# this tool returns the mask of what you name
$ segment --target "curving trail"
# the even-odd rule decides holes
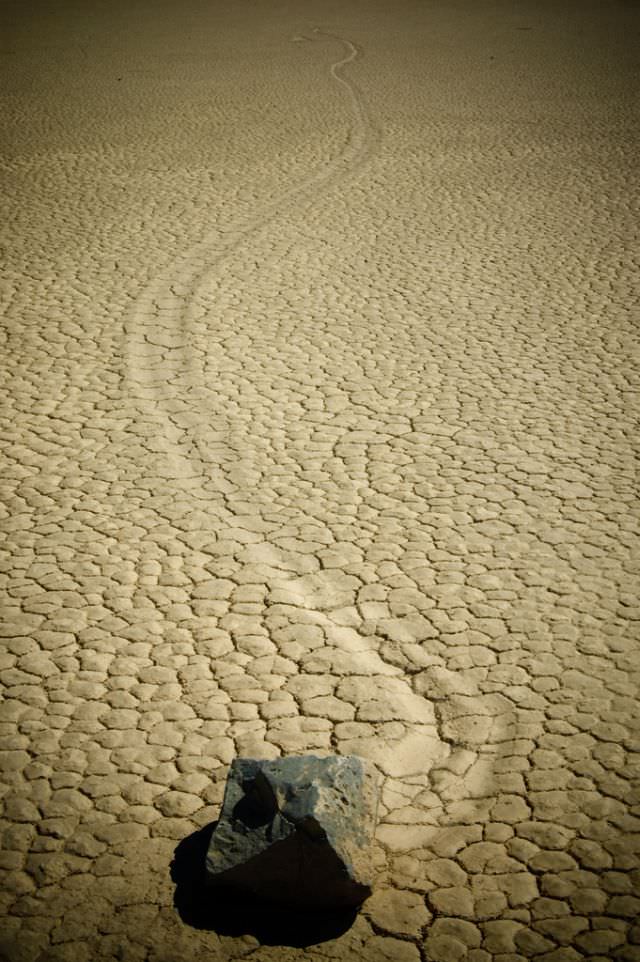
[[[294,485],[282,498],[273,482],[283,469],[297,476],[304,468],[304,452],[265,436],[251,420],[227,415],[218,396],[218,376],[225,371],[242,402],[251,387],[251,370],[262,366],[264,348],[253,319],[216,317],[216,296],[224,287],[224,271],[233,260],[268,237],[292,213],[322,202],[323,193],[354,178],[369,163],[380,140],[361,94],[344,69],[362,53],[353,42],[316,29],[313,35],[340,43],[347,53],[329,66],[330,77],[346,92],[351,121],[344,151],[230,231],[226,243],[215,232],[177,258],[167,278],[160,276],[141,294],[127,322],[128,393],[142,400],[142,411],[157,427],[157,450],[169,475],[189,482],[189,498],[206,506],[200,521],[204,535],[224,547],[225,580],[265,587],[260,615],[244,630],[241,617],[227,616],[218,621],[220,633],[232,643],[233,693],[243,679],[250,690],[270,659],[286,661],[286,682],[275,689],[259,723],[229,728],[234,753],[268,758],[285,751],[328,750],[365,755],[377,764],[386,780],[379,838],[393,850],[428,845],[441,819],[447,825],[446,804],[490,792],[492,767],[486,761],[502,742],[517,737],[510,703],[494,695],[481,695],[474,683],[446,669],[432,625],[423,618],[371,620],[346,603],[371,586],[371,573],[361,570],[352,552],[327,564],[322,555],[299,542],[301,552],[280,547],[283,531],[305,530],[310,543],[329,548],[342,540],[339,529],[353,503],[366,506],[377,493],[363,477],[356,483],[343,474],[336,491],[338,525],[323,517],[323,488]],[[224,655],[214,659],[211,698],[225,691],[230,668]],[[424,811],[417,826],[404,822],[409,803],[422,794]],[[321,365],[323,344],[303,344],[303,364]],[[277,407],[285,413],[296,399],[287,381],[277,394]],[[307,717],[322,719],[320,733],[300,734],[297,726]],[[286,340],[276,335],[269,358],[273,363],[286,349]],[[200,690],[193,702],[186,691],[184,701],[200,712],[207,699]],[[284,510],[284,523],[264,526],[264,516]],[[377,522],[366,523],[360,534],[371,540]],[[352,431],[342,429],[339,440],[347,444]],[[244,655],[240,672],[234,660],[239,651]],[[322,423],[313,440],[323,441]],[[479,762],[478,745],[483,744],[484,762]],[[335,437],[328,435],[327,447],[335,447]],[[196,644],[197,655],[211,650]]]
[[[299,453],[287,451],[282,463],[266,450],[277,446],[277,439],[263,436],[254,422],[226,416],[217,394],[216,375],[233,372],[235,390],[242,400],[251,389],[251,372],[264,349],[253,320],[216,318],[216,294],[224,289],[224,270],[237,256],[264,241],[291,213],[322,202],[323,192],[356,176],[370,161],[379,142],[363,97],[345,69],[362,54],[352,41],[315,29],[314,37],[340,43],[347,53],[329,66],[329,74],[345,93],[351,119],[344,151],[229,232],[229,239],[220,249],[218,233],[206,237],[177,258],[167,278],[158,277],[139,297],[127,321],[127,393],[139,396],[144,414],[157,424],[159,453],[175,476],[189,481],[189,496],[206,504],[210,519],[202,519],[211,540],[232,542],[239,529],[252,532],[252,544],[232,553],[225,577],[242,579],[246,566],[258,565],[266,589],[264,613],[256,630],[262,639],[259,656],[241,665],[249,686],[267,652],[280,659],[284,653],[270,630],[270,609],[289,605],[315,627],[313,646],[299,645],[300,670],[277,691],[293,696],[301,718],[311,703],[314,714],[331,722],[330,747],[343,753],[361,753],[377,763],[387,778],[389,798],[405,790],[407,777],[418,778],[426,788],[432,766],[441,764],[458,779],[477,764],[476,738],[443,734],[438,705],[449,693],[447,685],[469,697],[478,694],[473,685],[451,676],[440,657],[422,660],[421,632],[433,635],[428,623],[401,628],[405,654],[398,654],[392,628],[386,644],[377,624],[362,618],[354,607],[345,622],[338,600],[350,598],[353,587],[367,584],[352,562],[346,575],[337,567],[325,568],[313,550],[297,557],[278,546],[279,527],[258,535],[265,513],[287,507],[286,527],[312,528],[311,541],[330,545],[341,538],[310,507],[321,488],[310,495],[302,486],[282,500],[272,485],[281,469],[297,474],[305,468]],[[233,739],[236,753],[267,756],[295,748],[302,751],[305,741],[284,738],[268,717],[249,737]],[[508,702],[485,696],[481,712],[495,720],[489,745],[505,740],[510,718]],[[376,492],[366,484],[355,484],[344,477],[341,496],[365,506]],[[424,821],[435,825],[442,813],[442,801],[434,794]],[[277,405],[285,413],[296,399],[287,384],[278,394]],[[420,694],[410,678],[434,663],[440,670],[420,678]],[[321,342],[304,359],[309,367],[322,362]],[[359,722],[341,738],[335,731],[337,724],[355,718]],[[474,790],[480,791],[488,773],[485,765]],[[214,677],[226,671],[223,658],[214,669]],[[381,738],[376,727],[387,724],[388,729]],[[417,648],[411,657],[405,651],[410,643]],[[242,503],[242,513],[232,507],[237,499]],[[321,423],[315,440],[323,440]],[[464,794],[459,785],[451,797]],[[305,574],[295,577],[298,563]],[[325,642],[316,650],[318,636]]]

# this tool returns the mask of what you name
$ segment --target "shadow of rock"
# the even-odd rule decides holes
[[[210,840],[217,823],[214,822],[184,839],[176,847],[171,867],[171,878],[175,885],[174,904],[182,921],[193,928],[211,930],[221,935],[232,936],[253,935],[261,944],[289,946],[300,948],[337,938],[349,929],[357,916],[358,909],[346,909],[307,911],[299,908],[252,900],[244,893],[225,888],[208,886],[206,882],[205,859]]]

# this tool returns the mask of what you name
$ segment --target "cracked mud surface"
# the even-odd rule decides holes
[[[640,959],[638,405],[636,158],[633,39],[640,31],[632,4],[433,3],[272,5],[155,4],[65,4],[54,13],[12,1],[3,6],[2,97],[11,125],[2,164],[3,512],[0,739],[2,958],[12,962],[364,959],[373,962],[560,962]],[[309,946],[271,945],[259,933],[215,931],[177,911],[170,868],[177,845],[217,818],[232,757],[326,752],[366,756],[385,777],[376,849],[377,889],[349,930]]]

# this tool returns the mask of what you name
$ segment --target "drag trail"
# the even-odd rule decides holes
[[[126,320],[126,392],[154,428],[151,446],[157,470],[167,481],[181,483],[192,505],[198,505],[202,541],[220,562],[219,601],[244,585],[250,604],[219,619],[209,696],[222,699],[243,688],[273,686],[254,717],[249,709],[229,728],[225,762],[231,752],[271,757],[283,751],[354,751],[373,760],[386,778],[382,809],[392,850],[398,847],[398,830],[416,799],[419,826],[412,825],[410,847],[427,844],[443,815],[443,804],[489,793],[491,766],[480,760],[498,751],[500,742],[516,736],[507,699],[479,693],[471,680],[447,669],[428,611],[435,603],[423,595],[419,615],[413,607],[399,607],[399,619],[380,601],[388,590],[364,560],[363,546],[388,537],[380,527],[366,444],[377,441],[372,424],[378,415],[394,420],[403,416],[393,398],[395,360],[377,387],[348,343],[324,327],[318,332],[296,323],[278,305],[247,301],[245,292],[235,288],[234,261],[260,255],[291,220],[322,201],[328,190],[347,189],[349,181],[365,170],[382,143],[363,96],[348,71],[363,53],[354,42],[314,28],[310,38],[295,37],[320,59],[331,46],[340,45],[345,53],[327,71],[342,95],[348,111],[348,130],[341,152],[222,235],[216,229],[175,258],[171,266],[142,290]],[[350,393],[337,388],[325,369],[352,363],[357,388],[375,391],[374,409],[349,421]],[[296,438],[296,430],[312,411],[312,441],[338,472],[328,485],[313,481],[307,441]],[[339,451],[365,438],[365,456],[355,477]],[[407,579],[410,606],[421,592]],[[197,712],[207,700],[201,689],[193,706]],[[351,524],[350,545],[342,533],[345,524]],[[367,602],[381,617],[366,617]],[[411,431],[407,418],[400,435]]]

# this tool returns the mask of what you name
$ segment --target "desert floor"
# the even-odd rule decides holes
[[[6,0],[1,8],[2,212],[3,623],[1,631],[2,957],[9,962],[171,962],[317,960],[381,962],[560,962],[640,959],[639,637],[637,209],[638,6],[621,0],[298,0],[63,0],[55,4]],[[354,920],[331,914],[314,919],[218,902],[202,891],[196,873],[234,755],[357,754],[373,760],[384,780],[374,854],[377,888]]]

